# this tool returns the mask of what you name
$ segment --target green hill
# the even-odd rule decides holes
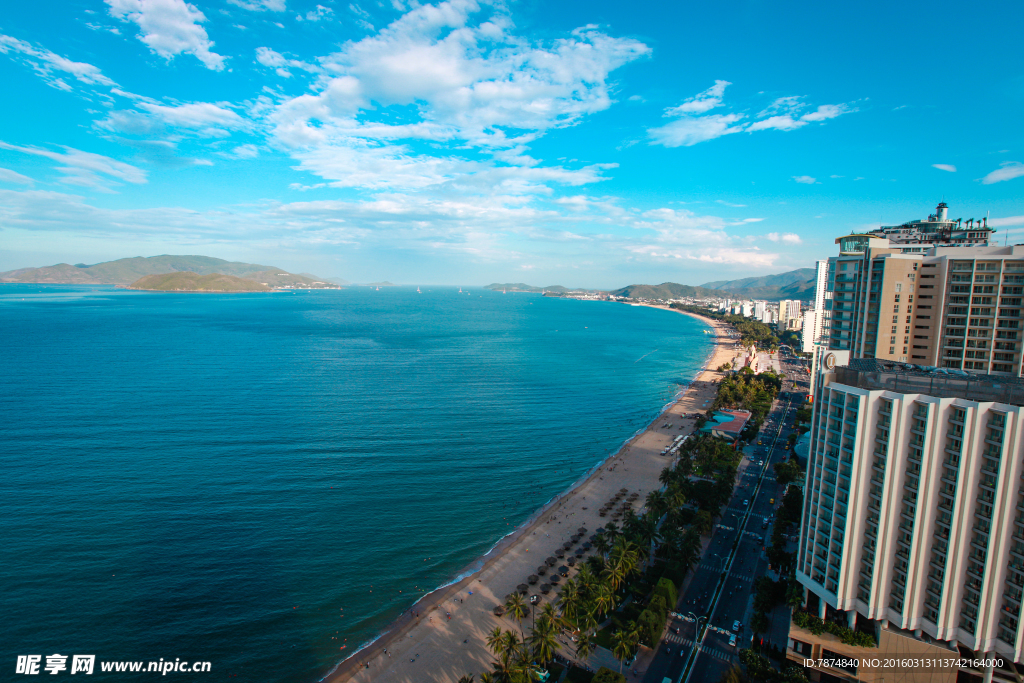
[[[699,287],[718,291],[720,296],[732,296],[759,299],[784,299],[788,298],[805,299],[813,295],[814,283],[816,272],[814,268],[803,268],[784,273],[758,277],[753,277],[727,281],[717,281],[705,283]]]
[[[218,273],[211,273],[202,275],[192,272],[174,272],[170,273],[148,275],[141,278],[129,285],[128,289],[155,291],[199,292],[264,292],[273,291],[271,287],[251,280]]]
[[[74,265],[64,264],[38,268],[26,268],[0,273],[0,282],[26,282],[80,284],[114,284],[127,285],[146,275],[163,274],[173,272],[190,272],[200,274],[220,274],[255,279],[260,282],[266,282],[272,286],[309,286],[316,282],[328,283],[327,279],[309,275],[294,275],[272,266],[239,262],[231,262],[216,258],[196,255],[160,255],[162,256],[125,258],[91,265],[81,264]]]
[[[648,285],[634,284],[610,292],[611,296],[639,299],[674,299],[688,297],[722,297],[722,293],[698,287],[673,283],[663,283],[659,285]]]

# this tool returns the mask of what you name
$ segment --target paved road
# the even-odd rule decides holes
[[[800,405],[798,396],[792,393],[804,388],[787,383],[762,428],[761,444],[748,447],[738,473],[738,483],[731,501],[714,532],[711,543],[696,569],[686,592],[681,598],[678,611],[685,619],[675,619],[644,677],[645,683],[661,683],[666,676],[676,683],[686,674],[689,681],[716,681],[737,659],[738,647],[748,646],[752,634],[746,624],[751,613],[754,580],[767,572],[767,562],[762,548],[771,531],[770,520],[781,493],[775,481],[773,465],[789,456],[784,447],[792,426],[793,414]],[[737,635],[738,646],[731,647],[728,640],[735,620],[743,624]],[[793,376],[799,377],[794,364],[781,359],[783,369]],[[701,638],[699,651],[694,655],[694,637]]]

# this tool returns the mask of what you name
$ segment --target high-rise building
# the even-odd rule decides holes
[[[803,312],[802,316],[801,335],[801,351],[804,353],[810,353],[813,351],[816,338],[816,332],[820,329],[817,323],[817,312],[814,310],[808,310]]]
[[[1024,287],[1024,246],[980,246],[969,249],[958,246],[933,246],[920,253],[904,253],[885,240],[868,235],[852,235],[839,238],[840,255],[828,260],[826,301],[827,344],[831,349],[850,350],[854,357],[874,358],[974,372],[1020,376]]]
[[[806,590],[804,607],[822,617],[875,636],[879,654],[901,653],[931,660],[996,659],[995,663],[899,671],[871,666],[842,670],[827,667],[811,673],[812,680],[909,681],[1020,681],[1024,659],[1024,630],[1020,626],[1024,579],[1024,385],[1021,375],[1021,322],[1024,294],[1024,247],[942,241],[910,251],[874,233],[837,238],[840,254],[818,268],[826,290],[814,298],[824,314],[812,372],[812,421],[796,577]],[[870,653],[815,634],[793,623],[787,655],[793,660]],[[948,225],[944,205],[930,223]]]
[[[893,672],[869,666],[853,671],[819,667],[821,673],[864,681],[898,680],[925,681],[1017,680],[1014,663],[1024,661],[1024,630],[1020,626],[1024,584],[1024,389],[1024,380],[990,375],[953,374],[878,360],[850,358],[850,351],[817,350],[823,357],[815,381],[814,404],[796,574],[805,591],[804,607],[819,616],[875,636],[879,650],[849,647],[792,625],[788,654],[793,661],[831,655],[869,657],[903,655],[944,659],[1001,659],[1004,666],[948,666],[930,670]]]

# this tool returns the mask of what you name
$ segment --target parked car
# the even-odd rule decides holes
[[[740,621],[736,620],[735,620],[733,624],[732,629],[734,632],[738,632],[740,629],[741,625]]]
[[[737,647],[737,638],[735,634],[731,634],[729,638],[729,646],[734,648]]]

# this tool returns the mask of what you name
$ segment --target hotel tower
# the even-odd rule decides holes
[[[987,221],[948,220],[945,203],[929,219],[838,238],[840,255],[818,265],[824,285],[815,309],[825,312],[815,351],[812,419],[796,575],[805,590],[803,609],[840,627],[816,635],[793,621],[787,654],[792,661],[835,659],[807,669],[813,681],[1021,681],[1024,658],[1024,630],[1020,625],[1024,578],[1024,382],[1021,378],[1021,316],[1024,285],[1024,246],[990,246]],[[872,635],[877,648],[848,646],[850,630]]]

